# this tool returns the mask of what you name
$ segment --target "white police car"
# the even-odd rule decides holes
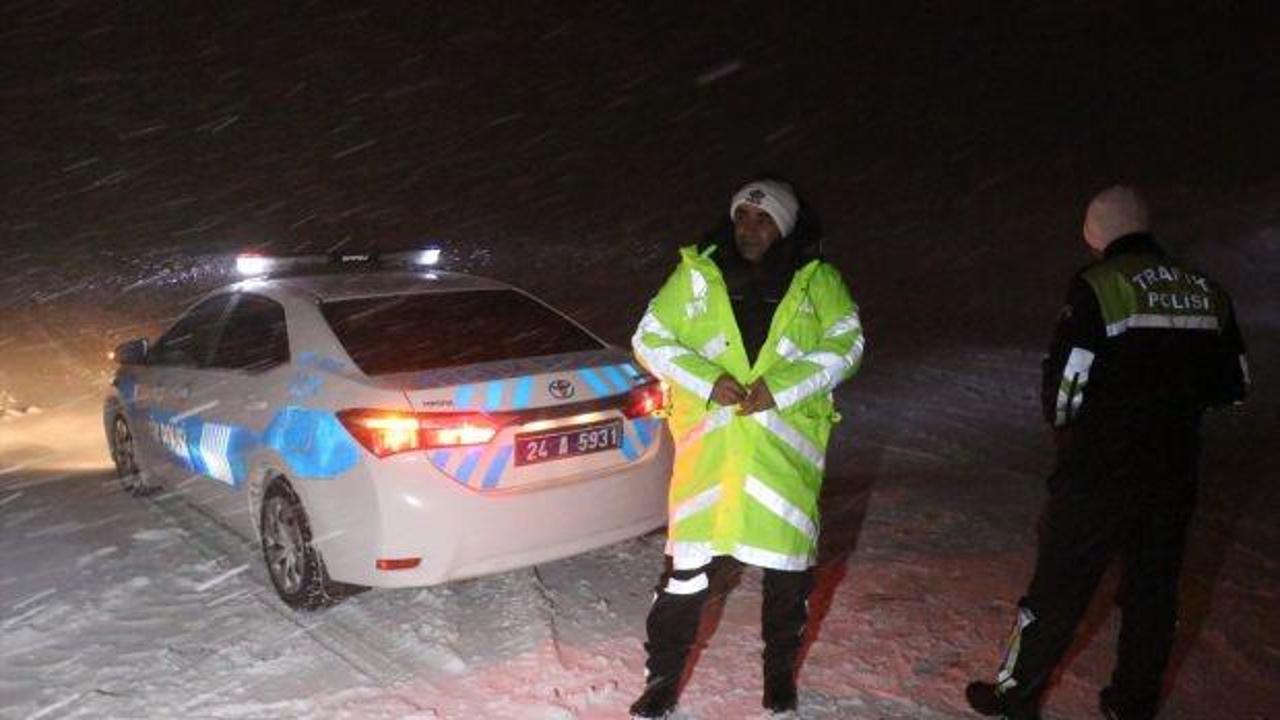
[[[270,258],[240,258],[241,269],[265,274],[212,292],[189,308],[154,344],[139,338],[116,348],[118,368],[103,416],[113,459],[126,488],[135,493],[181,484],[183,493],[245,536],[260,539],[269,575],[282,600],[298,609],[329,604],[335,583],[384,587],[418,586],[532,565],[633,537],[663,525],[672,447],[662,419],[663,389],[619,351],[528,294],[500,282],[463,274],[420,269],[272,275]]]

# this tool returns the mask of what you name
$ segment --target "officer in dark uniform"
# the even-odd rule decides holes
[[[1009,647],[994,683],[974,682],[965,690],[971,706],[980,714],[1020,720],[1036,717],[1047,681],[1064,653],[1105,569],[1117,553],[1123,558],[1122,617],[1117,666],[1100,699],[1103,715],[1114,720],[1147,720],[1156,715],[1162,678],[1175,634],[1177,588],[1187,525],[1195,506],[1200,445],[1199,423],[1205,408],[1243,401],[1249,383],[1244,348],[1228,294],[1211,280],[1165,254],[1150,235],[1146,204],[1134,189],[1120,186],[1103,191],[1089,204],[1084,227],[1085,240],[1098,260],[1074,276],[1043,370],[1043,407],[1060,445],[1058,464],[1049,482],[1050,497],[1043,514],[1037,562],[1029,590],[1021,600]]]

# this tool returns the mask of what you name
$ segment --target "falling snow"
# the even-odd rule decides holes
[[[1147,187],[1163,242],[1233,290],[1253,361],[1255,393],[1247,407],[1208,419],[1203,487],[1182,582],[1182,615],[1164,718],[1280,718],[1280,494],[1274,446],[1280,413],[1274,370],[1280,359],[1280,157],[1272,10],[1240,8],[1155,16],[1079,5],[888,3],[842,17],[816,4],[716,10],[606,1],[576,11],[475,1],[439,12],[278,10],[268,2],[187,15],[164,4],[8,3],[0,27],[0,139],[5,147],[0,272],[0,718],[263,717],[584,720],[620,717],[642,685],[643,623],[662,558],[661,532],[530,569],[427,588],[363,592],[316,614],[293,613],[276,599],[256,548],[183,501],[203,481],[195,477],[145,499],[120,493],[109,468],[100,413],[117,343],[156,334],[199,294],[230,281],[232,252],[322,252],[444,245],[447,265],[508,280],[538,293],[620,346],[684,245],[723,219],[731,189],[757,171],[780,171],[797,181],[823,217],[826,255],[844,270],[860,303],[870,342],[863,372],[843,388],[823,500],[823,545],[813,606],[816,627],[800,677],[802,718],[964,718],[963,684],[991,673],[1033,558],[1034,526],[1052,453],[1037,413],[1039,358],[1070,272],[1083,262],[1078,216],[1090,192],[1121,179]],[[759,715],[759,574],[748,570],[722,607],[684,695],[682,719],[747,718]],[[1089,717],[1110,670],[1117,626],[1108,579],[1048,700],[1047,719]]]

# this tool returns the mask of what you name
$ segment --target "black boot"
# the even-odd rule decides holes
[[[765,645],[763,653],[764,685],[762,704],[765,709],[777,714],[793,712],[797,709],[796,675],[799,656],[803,641],[808,612],[807,602],[813,583],[812,571],[796,571],[764,570],[764,595],[762,609],[762,634]]]
[[[646,683],[643,692],[630,708],[633,718],[667,718],[676,706],[687,659],[695,641],[703,607],[709,596],[709,576],[715,573],[711,565],[691,570],[676,570],[668,568],[660,580],[655,592],[655,600],[646,621]],[[700,578],[708,584],[701,590],[691,593],[669,592],[669,583],[686,583],[695,582]]]
[[[657,719],[668,718],[675,709],[678,699],[678,688],[679,676],[674,677],[653,677],[647,683],[641,695],[630,707],[630,714],[633,719]]]
[[[966,698],[971,708],[980,715],[991,717],[998,717],[1007,720],[1039,720],[1039,714],[1032,710],[1020,709],[1014,706],[996,684],[987,682],[976,681],[970,683],[966,688],[965,692]]]
[[[1122,716],[1113,702],[1108,698],[1107,689],[1104,689],[1100,695],[1099,700],[1099,709],[1103,716],[1107,720],[1123,720]]]
[[[1099,693],[1099,709],[1106,720],[1150,720],[1156,716],[1156,709],[1153,703],[1135,703],[1127,699],[1112,686],[1107,686]]]
[[[774,713],[783,713],[796,710],[797,704],[797,692],[794,672],[790,667],[774,669],[772,672],[766,671],[764,679],[764,689],[762,703],[764,708]]]

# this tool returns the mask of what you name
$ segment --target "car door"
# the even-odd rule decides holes
[[[158,340],[147,356],[146,370],[139,376],[138,407],[145,430],[139,434],[146,437],[152,457],[157,459],[149,469],[161,480],[180,482],[198,472],[199,407],[208,400],[201,398],[197,388],[200,378],[233,297],[231,293],[222,293],[205,299],[186,312]]]
[[[250,455],[285,399],[290,351],[284,309],[278,302],[257,294],[241,291],[228,312],[200,381],[199,390],[207,403],[200,413],[201,421],[198,456],[206,483],[197,490],[201,503],[246,537],[252,537],[254,525],[246,495]]]

